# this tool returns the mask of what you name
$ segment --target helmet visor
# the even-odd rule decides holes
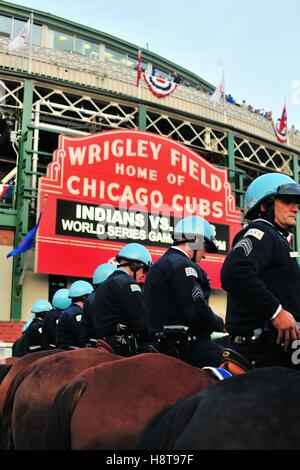
[[[277,188],[277,196],[298,196],[300,203],[300,185],[298,184],[284,184],[286,185],[282,185]]]

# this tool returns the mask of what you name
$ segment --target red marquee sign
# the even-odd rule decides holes
[[[179,218],[189,215],[201,215],[214,225],[220,254],[207,256],[201,265],[212,279],[212,287],[220,288],[219,271],[234,236],[241,227],[241,213],[235,209],[235,202],[228,179],[227,170],[213,166],[200,156],[185,146],[168,138],[142,131],[128,130],[116,130],[79,137],[60,136],[59,147],[48,167],[47,176],[40,178],[39,195],[39,207],[44,209],[38,232],[36,251],[36,272],[91,278],[94,270],[101,263],[114,261],[114,257],[124,244],[132,242],[143,243],[150,251],[155,262],[172,243],[173,226]]]

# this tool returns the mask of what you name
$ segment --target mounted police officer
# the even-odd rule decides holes
[[[22,336],[15,343],[13,347],[13,355],[17,357],[21,357],[27,354],[27,353],[41,351],[42,349],[42,337],[43,323],[45,314],[53,309],[52,305],[46,300],[40,299],[35,302],[31,310],[33,317],[26,329],[24,327]]]
[[[60,289],[55,292],[52,300],[52,304],[54,309],[49,312],[45,315],[43,326],[43,332],[42,337],[43,349],[47,350],[56,348],[57,329],[57,325],[60,317],[63,311],[67,309],[71,306],[72,302],[69,296],[69,289]]]
[[[92,305],[94,301],[96,292],[95,291],[87,297],[84,304],[83,308],[83,312],[81,322],[81,342],[84,347],[96,347],[96,335],[94,325],[92,309]],[[93,286],[96,291],[97,286],[106,280],[117,268],[118,266],[107,263],[98,266],[94,272],[93,277]]]
[[[289,176],[277,173],[269,173],[259,177],[250,184],[245,196],[245,218],[251,222],[237,234],[233,242],[233,246],[224,263],[221,274],[222,286],[228,293],[226,327],[231,337],[231,346],[243,355],[257,367],[277,365],[292,367],[292,351],[289,347],[293,341],[300,338],[296,321],[300,321],[300,271],[298,263],[298,253],[294,252],[288,242],[289,231],[296,226],[296,218],[300,201],[300,186]]]
[[[152,262],[151,256],[148,250],[140,244],[136,243],[131,243],[122,248],[116,258],[119,267],[110,275],[108,279],[100,284],[97,288],[94,302],[93,303],[93,315],[96,334],[96,339],[104,339],[119,354],[125,356],[130,356],[142,351],[147,341],[147,331],[145,309],[142,290],[138,283],[145,272],[147,272]]]
[[[81,347],[81,321],[83,306],[86,299],[93,291],[93,286],[85,280],[79,280],[72,284],[69,291],[69,296],[72,302],[71,306],[62,312],[57,325],[57,348],[62,349],[75,349]]]
[[[189,216],[179,221],[174,229],[174,244],[150,269],[145,284],[145,299],[150,336],[162,345],[161,352],[177,355],[182,359],[198,367],[209,366],[219,366],[222,361],[222,347],[210,341],[210,334],[214,331],[223,331],[224,325],[222,318],[214,314],[208,304],[208,298],[210,291],[210,286],[206,275],[196,263],[199,263],[206,253],[216,253],[218,249],[215,243],[213,227],[203,218],[196,216]]]

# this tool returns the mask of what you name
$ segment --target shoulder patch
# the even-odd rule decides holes
[[[239,248],[241,248],[243,249],[246,256],[248,257],[252,251],[253,247],[252,242],[250,239],[246,238],[242,239],[233,247],[233,250],[235,250]]]
[[[79,322],[81,321],[82,317],[82,315],[76,315],[76,321]]]
[[[38,331],[41,335],[42,333],[42,328],[39,328]]]
[[[198,278],[198,274],[195,269],[191,267],[186,267],[188,268],[185,268],[186,275],[187,277],[192,276]]]
[[[261,230],[253,228],[254,229],[250,229],[245,233],[244,238],[248,236],[252,236],[257,239],[260,240],[262,239],[265,233]]]
[[[56,325],[58,325],[59,321],[59,319],[56,320]]]
[[[133,293],[134,292],[142,292],[140,286],[136,284],[131,284],[130,287]]]

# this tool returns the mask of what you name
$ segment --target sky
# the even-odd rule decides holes
[[[300,30],[299,26],[300,10],[300,0],[248,0],[154,0],[150,2],[143,0],[68,0],[14,0],[13,3],[48,12],[96,29],[143,47],[162,56],[191,71],[216,86],[220,83],[223,69],[225,74],[225,92],[230,94],[240,103],[244,100],[256,109],[272,110],[275,122],[281,115],[285,99],[286,101],[289,128],[293,123],[300,131],[300,75],[299,60]]]

